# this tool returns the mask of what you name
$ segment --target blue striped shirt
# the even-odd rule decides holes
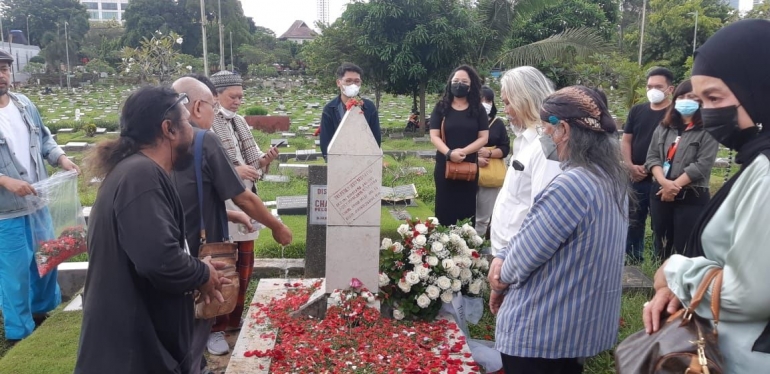
[[[511,284],[497,317],[496,334],[496,349],[505,354],[518,357],[561,358],[590,357],[610,348],[616,343],[619,324],[625,244],[627,231],[627,204],[620,210],[611,192],[617,182],[598,177],[584,168],[572,168],[557,176],[536,199],[520,230],[496,257],[504,259],[501,275],[502,282]]]

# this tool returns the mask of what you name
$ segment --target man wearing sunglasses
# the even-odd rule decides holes
[[[251,223],[252,219],[270,228],[276,241],[283,245],[288,245],[292,239],[291,231],[270,213],[259,197],[250,190],[246,190],[230,161],[217,135],[211,131],[218,105],[212,93],[206,85],[197,79],[190,77],[181,77],[172,86],[176,92],[187,94],[190,100],[185,106],[190,113],[190,122],[193,127],[194,136],[201,132],[205,132],[202,148],[203,154],[201,167],[203,194],[203,207],[199,204],[195,169],[195,165],[190,165],[184,169],[175,171],[173,178],[185,210],[186,234],[192,256],[198,257],[200,243],[201,208],[208,243],[229,241],[230,233],[222,232],[227,223],[222,221],[226,211],[228,220],[244,225],[249,231],[253,231]],[[216,319],[208,320],[196,320],[191,352],[193,359],[201,358],[200,368],[194,364],[191,374],[208,373],[203,351],[210,344],[214,353],[230,351],[223,334],[209,334]],[[250,271],[241,278],[239,301],[244,299],[251,273]],[[244,211],[226,210],[225,200],[231,200]],[[244,304],[240,303],[233,312],[239,315],[242,313]],[[249,264],[245,264],[247,268],[253,268],[253,261]],[[239,262],[248,260],[239,256]]]

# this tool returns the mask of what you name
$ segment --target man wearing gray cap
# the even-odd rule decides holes
[[[44,320],[47,312],[53,310],[61,301],[60,289],[57,283],[57,271],[53,270],[43,277],[39,276],[34,258],[33,233],[39,229],[33,225],[31,219],[33,215],[48,214],[44,211],[31,211],[24,196],[37,194],[31,184],[48,178],[44,162],[69,170],[80,171],[56,143],[47,127],[43,124],[37,108],[26,96],[9,92],[13,57],[0,49],[0,288],[2,292],[2,309],[6,339],[14,342],[30,335],[36,326]]]
[[[243,95],[242,78],[238,75],[228,71],[221,71],[211,76],[210,80],[216,87],[220,109],[215,117],[212,129],[219,137],[231,162],[247,190],[257,193],[255,182],[262,177],[271,163],[278,155],[277,149],[273,146],[266,152],[262,152],[254,139],[249,126],[243,117],[236,113],[243,102]],[[230,349],[224,339],[224,331],[238,329],[241,323],[241,315],[244,307],[246,287],[241,284],[238,302],[234,311],[229,315],[219,316],[210,336],[208,344],[208,349],[211,354],[220,355],[226,354]],[[229,223],[229,232],[233,239],[238,245],[238,267],[240,280],[249,279],[254,259],[254,240],[258,238],[259,232],[250,233],[240,229],[237,224]],[[236,211],[242,210],[231,200],[226,200],[227,210]]]

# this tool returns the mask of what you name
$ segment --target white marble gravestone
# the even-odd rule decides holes
[[[348,288],[351,278],[358,278],[371,291],[376,293],[378,288],[380,232],[381,215],[380,192],[382,173],[383,154],[370,130],[362,111],[359,107],[353,107],[343,118],[328,148],[327,195],[326,292]]]

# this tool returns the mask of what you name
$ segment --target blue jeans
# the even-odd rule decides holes
[[[42,209],[30,215],[10,219],[0,220],[0,304],[2,308],[6,338],[10,340],[20,340],[30,335],[36,326],[33,320],[33,314],[45,313],[54,309],[61,303],[61,295],[57,280],[57,271],[53,270],[41,278],[38,272],[37,265],[34,259],[35,239],[42,240],[52,239],[53,235],[50,218],[47,209]]]
[[[648,217],[650,202],[650,192],[652,184],[651,180],[648,179],[643,181],[632,183],[632,187],[636,195],[637,200],[636,205],[629,208],[629,223],[626,247],[626,254],[632,262],[643,262],[644,243],[647,215]]]

